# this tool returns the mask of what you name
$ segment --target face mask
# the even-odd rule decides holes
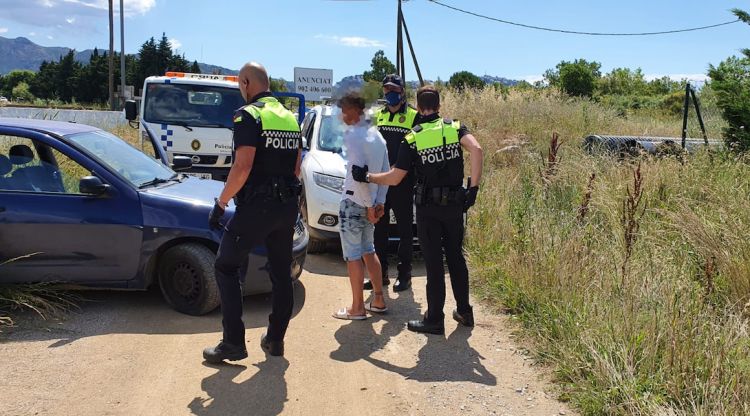
[[[393,91],[392,91],[385,94],[385,98],[389,106],[395,106],[401,103],[402,99],[402,97],[400,93]]]

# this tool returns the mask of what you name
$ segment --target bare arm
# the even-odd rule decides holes
[[[229,200],[235,196],[243,187],[252,169],[254,159],[256,152],[256,148],[252,146],[239,146],[235,152],[235,159],[229,174],[224,188],[219,198],[220,203],[222,203],[225,207]]]
[[[480,145],[476,139],[472,134],[466,134],[460,138],[460,143],[464,149],[470,153],[470,157],[471,187],[478,186],[481,181],[483,162],[483,151]]]
[[[408,171],[402,169],[396,168],[391,168],[388,172],[372,174],[369,174],[369,182],[381,185],[395,186],[399,184],[404,178],[407,175]]]

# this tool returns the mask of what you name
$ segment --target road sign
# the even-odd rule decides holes
[[[322,69],[304,68],[294,67],[294,76],[295,92],[304,95],[306,101],[322,101],[322,97],[331,97],[333,92],[332,73],[332,69]]]

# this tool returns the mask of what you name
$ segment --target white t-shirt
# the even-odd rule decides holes
[[[383,137],[371,123],[363,117],[356,125],[348,126],[344,134],[342,151],[346,164],[347,171],[341,200],[348,199],[364,208],[385,203],[388,186],[369,183],[361,183],[354,180],[352,176],[351,165],[363,166],[367,165],[369,172],[374,173],[386,172],[390,170],[386,143]]]

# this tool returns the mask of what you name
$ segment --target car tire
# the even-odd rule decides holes
[[[195,243],[185,243],[171,248],[162,255],[159,262],[158,275],[159,285],[163,295],[168,304],[177,311],[190,315],[203,315],[217,308],[220,303],[219,291],[214,271],[215,253],[205,246]]]
[[[307,252],[311,254],[315,254],[324,253],[328,246],[327,242],[313,237],[310,231],[309,221],[308,216],[306,196],[306,191],[303,183],[303,186],[300,198],[300,212],[302,216],[304,223],[308,230],[309,237],[308,241]]]

